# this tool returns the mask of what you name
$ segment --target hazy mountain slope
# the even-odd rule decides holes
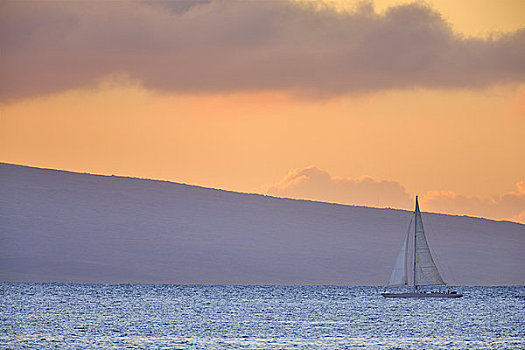
[[[261,284],[384,284],[388,277],[410,220],[410,213],[401,210],[365,208],[235,193],[166,182],[117,177],[99,176],[0,164],[0,280],[7,281],[138,282]],[[446,280],[458,284],[525,284],[525,225],[472,218],[432,214],[422,214],[429,241]]]

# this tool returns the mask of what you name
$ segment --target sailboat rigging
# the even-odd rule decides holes
[[[385,287],[393,287],[412,286],[412,292],[393,293],[387,292],[382,293],[382,296],[388,298],[425,298],[429,297],[448,298],[459,298],[463,295],[453,291],[442,292],[440,291],[428,292],[418,289],[422,286],[433,286],[446,285],[432,257],[425,234],[417,197],[416,195],[416,205],[414,215],[411,220],[408,230],[397,258],[389,280]],[[412,221],[414,221],[414,230],[411,232]]]

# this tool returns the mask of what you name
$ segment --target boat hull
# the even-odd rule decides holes
[[[463,296],[462,294],[456,293],[382,293],[382,296],[386,298],[459,298]]]

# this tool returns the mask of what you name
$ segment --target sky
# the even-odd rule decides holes
[[[421,210],[525,223],[525,2],[520,0],[348,1],[149,1],[0,1],[0,162],[102,174],[158,179],[229,190],[358,205],[413,209],[415,194],[420,196]]]

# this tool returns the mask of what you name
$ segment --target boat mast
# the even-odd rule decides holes
[[[414,223],[414,240],[413,259],[413,280],[414,288],[415,292],[417,290],[416,277],[416,250],[417,244],[416,246],[416,241],[417,233],[416,235],[417,227],[417,214],[419,210],[418,201],[418,196],[416,196],[416,206],[414,216],[415,214]]]

